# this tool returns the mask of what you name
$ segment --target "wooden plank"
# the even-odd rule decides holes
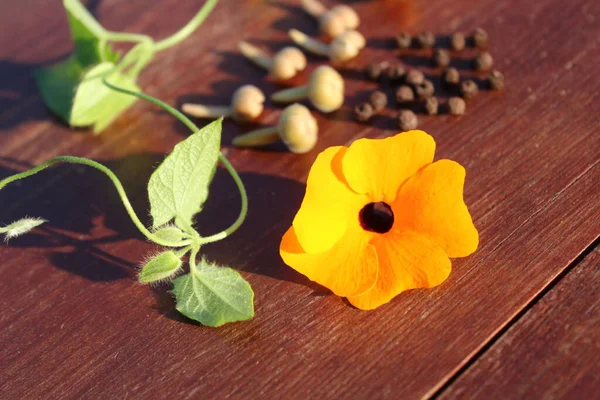
[[[518,321],[439,398],[450,399],[507,399],[529,399],[533,398],[556,399],[591,399],[597,397],[600,381],[597,372],[600,361],[600,301],[596,291],[600,283],[600,250],[598,246],[579,263],[544,297]]]
[[[416,398],[435,392],[600,234],[598,189],[600,145],[597,138],[600,84],[597,76],[599,28],[592,18],[600,14],[597,2],[548,0],[529,2],[484,0],[479,2],[440,0],[426,3],[387,2],[356,2],[371,47],[344,68],[349,98],[343,110],[328,116],[317,115],[321,134],[317,149],[303,157],[276,151],[229,150],[229,156],[249,187],[250,213],[245,226],[228,241],[205,247],[209,258],[242,269],[257,293],[257,319],[214,330],[188,323],[175,312],[165,286],[154,291],[133,283],[134,265],[152,249],[131,226],[108,182],[97,173],[63,166],[2,193],[0,219],[5,222],[22,215],[39,215],[52,221],[48,228],[33,236],[17,240],[1,250],[3,283],[0,287],[0,393],[3,398],[208,397]],[[491,33],[491,51],[508,80],[504,94],[481,93],[462,118],[420,116],[423,128],[433,134],[438,143],[438,158],[453,158],[466,166],[468,173],[465,196],[481,234],[481,248],[472,258],[454,261],[455,270],[448,281],[436,290],[408,292],[374,313],[359,312],[312,284],[282,264],[277,253],[278,243],[301,201],[308,169],[319,151],[330,145],[348,144],[357,137],[382,137],[395,132],[391,112],[365,127],[349,120],[350,109],[376,86],[361,80],[359,70],[371,59],[395,60],[397,55],[384,46],[398,30],[468,31],[481,24]],[[277,86],[236,54],[236,42],[245,38],[272,50],[288,43],[285,31],[293,26],[315,34],[315,24],[290,3],[244,2],[244,12],[239,12],[240,1],[223,1],[193,39],[159,56],[142,76],[141,85],[147,92],[174,104],[186,99],[225,104],[236,86],[251,82],[270,94]],[[93,157],[107,163],[122,179],[140,213],[146,208],[144,186],[151,169],[188,132],[152,107],[140,102],[99,137],[72,131],[56,123],[44,109],[28,75],[15,86],[31,88],[0,115],[1,177],[24,167],[6,157],[34,164],[61,153]],[[140,1],[105,0],[96,9],[108,27],[128,27],[120,12],[135,20],[130,29],[165,37],[198,6],[196,2]],[[215,232],[236,216],[239,200],[227,175],[218,172],[211,200],[197,223],[203,233]],[[23,43],[37,43],[30,53],[11,47],[0,47],[1,59],[18,59],[14,72],[43,61],[56,46],[66,52],[65,35],[46,35],[41,45],[33,32],[23,31]],[[36,13],[36,23],[49,31],[63,19],[57,5]],[[248,127],[226,123],[224,143]],[[279,112],[271,103],[260,124],[274,123]],[[29,0],[32,9],[40,10],[45,3]],[[304,82],[310,70],[291,82]],[[311,70],[321,61],[311,57]]]

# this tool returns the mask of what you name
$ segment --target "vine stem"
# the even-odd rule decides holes
[[[161,239],[148,230],[138,217],[133,208],[127,196],[123,186],[117,176],[109,169],[105,166],[99,163],[89,159],[71,156],[58,156],[47,161],[29,170],[6,178],[0,182],[0,190],[10,183],[36,174],[54,164],[63,162],[66,163],[85,165],[96,169],[107,175],[114,185],[119,195],[124,206],[132,221],[144,236],[150,240],[160,245],[168,247],[182,247],[190,245],[191,240],[185,240],[178,242],[172,242]]]
[[[225,167],[235,182],[241,197],[241,209],[237,219],[230,227],[216,234],[206,237],[201,237],[199,244],[201,245],[218,241],[223,239],[229,236],[239,228],[245,219],[248,211],[248,199],[246,190],[242,181],[238,173],[223,153],[219,153],[219,159]],[[165,110],[178,119],[190,129],[194,133],[199,132],[199,128],[182,113],[164,102],[148,95],[138,92],[130,91],[111,84],[105,79],[103,79],[104,84],[116,91],[141,98]]]
[[[184,40],[189,36],[203,23],[218,2],[218,0],[207,0],[199,12],[182,28],[174,34],[163,40],[156,43],[156,52],[161,51],[173,46]]]

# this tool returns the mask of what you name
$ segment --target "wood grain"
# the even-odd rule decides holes
[[[600,251],[597,247],[587,256],[522,318],[504,334],[497,343],[444,393],[441,399],[475,398],[496,399],[516,398],[589,399],[597,397],[599,384],[597,369],[600,362],[600,300],[597,295],[597,289],[600,284]]]
[[[600,81],[597,76],[600,5],[593,0],[520,2],[504,0],[460,1],[352,1],[362,18],[361,30],[368,38],[368,49],[341,69],[348,85],[346,107],[332,115],[317,115],[321,136],[316,150],[301,156],[285,153],[277,146],[263,151],[226,149],[249,189],[250,213],[242,229],[228,240],[205,248],[208,258],[240,269],[256,290],[256,319],[215,329],[201,327],[177,315],[166,287],[151,289],[135,284],[135,265],[153,248],[134,230],[106,178],[90,170],[61,166],[1,192],[0,221],[7,222],[23,215],[38,215],[51,221],[47,227],[2,248],[0,304],[0,398],[419,398],[435,395],[501,330],[600,235],[600,144],[597,133],[600,111]],[[457,30],[469,31],[483,25],[491,36],[490,50],[508,82],[504,93],[484,92],[468,103],[467,114],[461,118],[420,116],[421,127],[437,138],[437,158],[455,159],[467,168],[466,200],[482,238],[479,251],[467,259],[454,260],[452,276],[438,289],[407,292],[375,312],[360,312],[285,266],[278,257],[278,244],[302,199],[307,172],[318,152],[331,145],[349,144],[358,137],[384,137],[396,132],[392,109],[366,126],[351,121],[350,110],[378,86],[362,80],[361,68],[371,60],[398,60],[391,37],[403,28],[413,33],[428,29],[442,35]],[[26,0],[6,6],[0,21],[12,34],[0,38],[0,88],[0,135],[1,177],[59,154],[85,155],[106,163],[122,180],[140,215],[147,209],[145,183],[152,169],[188,132],[168,115],[140,102],[98,137],[57,124],[43,106],[30,76],[33,67],[69,53],[68,32],[59,3],[40,0]],[[174,105],[188,100],[225,105],[236,86],[251,82],[269,94],[279,87],[237,54],[236,43],[243,38],[272,51],[289,43],[285,32],[293,26],[315,35],[317,26],[293,2],[223,1],[192,39],[160,55],[141,76],[142,89]],[[104,25],[165,38],[199,8],[200,1],[103,0],[91,4]],[[196,223],[202,233],[217,232],[234,219],[240,204],[233,184],[223,171],[218,171],[208,205]],[[436,80],[439,72],[427,65],[426,54],[413,51],[401,57],[406,65],[421,67]],[[259,125],[274,124],[281,110],[269,103]],[[237,133],[254,128],[225,123],[225,147]],[[289,84],[301,84],[322,60],[310,57],[310,68]],[[473,52],[454,62],[464,70]],[[34,11],[22,18],[22,6]]]

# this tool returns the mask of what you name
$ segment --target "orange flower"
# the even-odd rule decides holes
[[[463,199],[465,169],[451,159],[434,162],[435,140],[424,131],[410,131],[382,140],[359,139],[349,147],[340,146],[328,148],[318,156],[309,173],[305,197],[291,227],[282,238],[280,253],[285,263],[314,281],[330,289],[338,296],[346,297],[356,308],[373,309],[388,302],[398,294],[408,289],[437,286],[447,278],[451,271],[450,257],[466,257],[478,248],[478,234]]]

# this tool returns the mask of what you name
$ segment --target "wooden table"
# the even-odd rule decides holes
[[[225,123],[223,143],[249,190],[250,214],[242,229],[228,240],[203,249],[210,259],[240,269],[256,291],[256,319],[215,329],[199,326],[178,315],[166,287],[150,288],[135,283],[136,265],[155,247],[145,242],[129,221],[109,181],[93,170],[62,165],[1,192],[0,219],[4,224],[26,215],[45,217],[50,224],[0,248],[0,399],[248,398],[394,398],[526,398],[599,399],[600,331],[600,252],[597,247],[600,230],[600,81],[599,77],[600,2],[592,0],[553,0],[409,1],[348,1],[360,13],[369,48],[343,68],[348,96],[344,109],[328,116],[317,114],[321,136],[316,148],[306,155],[292,155],[277,147],[265,151],[229,149],[231,138],[253,127]],[[360,312],[284,265],[278,255],[278,243],[301,202],[309,166],[321,150],[332,145],[346,145],[361,137],[384,137],[396,132],[392,109],[369,124],[353,123],[350,110],[378,86],[363,80],[361,70],[371,60],[399,60],[391,38],[400,31],[469,32],[480,25],[490,33],[490,50],[508,82],[504,93],[484,91],[469,103],[464,117],[420,115],[420,126],[437,138],[437,157],[457,160],[468,170],[465,197],[481,236],[481,246],[472,257],[454,260],[452,276],[437,289],[408,291],[375,312]],[[145,185],[153,167],[187,134],[185,127],[147,103],[140,102],[99,136],[60,125],[43,106],[31,74],[35,67],[66,56],[71,48],[65,16],[57,0],[6,1],[0,13],[0,173],[2,177],[62,154],[85,156],[104,162],[122,179],[139,213],[147,209]],[[176,105],[188,100],[225,105],[234,88],[251,82],[270,94],[278,87],[236,52],[237,41],[244,39],[272,51],[289,43],[285,32],[293,26],[316,35],[316,24],[299,10],[296,1],[223,0],[208,20],[187,42],[158,56],[140,79],[145,92]],[[108,0],[87,2],[101,22],[110,29],[143,32],[161,39],[177,29],[200,7],[201,0]],[[216,232],[233,220],[240,204],[236,190],[227,174],[219,170],[208,205],[196,223],[202,233]],[[411,52],[402,61],[435,75],[423,53]],[[278,118],[279,108],[269,103],[260,124],[273,124]],[[300,84],[322,60],[310,57],[310,68],[291,82]]]

